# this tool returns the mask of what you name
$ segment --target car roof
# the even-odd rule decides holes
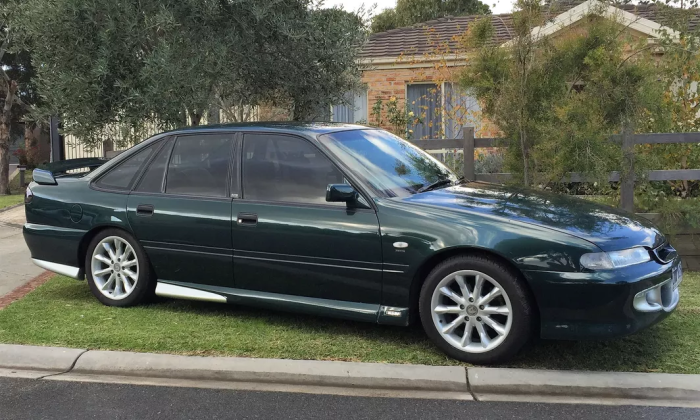
[[[287,133],[291,132],[309,135],[313,137],[323,134],[340,131],[363,129],[370,128],[364,125],[328,122],[247,122],[245,123],[236,123],[212,125],[205,125],[188,127],[167,132],[169,134],[226,131],[248,131],[253,132],[257,131],[264,132],[274,132]]]

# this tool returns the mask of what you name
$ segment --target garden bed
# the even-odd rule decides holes
[[[124,309],[105,307],[93,298],[86,284],[64,277],[56,276],[45,284],[0,312],[0,343],[6,343],[197,355],[218,355],[252,357],[404,363],[436,365],[460,365],[437,351],[418,325],[408,328],[393,327],[248,308],[239,306],[175,300],[165,300],[146,306]],[[537,341],[509,366],[531,368],[681,373],[700,373],[700,272],[687,272],[681,288],[681,304],[674,314],[662,323],[624,339],[600,342]]]

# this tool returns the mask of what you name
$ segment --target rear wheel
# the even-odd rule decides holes
[[[117,229],[107,229],[96,236],[90,244],[86,255],[85,270],[88,283],[93,294],[99,301],[108,306],[118,306],[122,307],[135,305],[140,303],[153,295],[155,283],[152,278],[149,261],[142,248],[130,234]]]
[[[503,362],[517,354],[533,335],[533,307],[526,289],[516,274],[509,268],[496,260],[480,256],[461,256],[448,259],[434,268],[425,280],[419,300],[419,308],[422,324],[427,334],[439,348],[452,357],[469,363],[486,364]]]

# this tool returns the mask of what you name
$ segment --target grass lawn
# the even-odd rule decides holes
[[[1,209],[18,204],[23,203],[24,197],[24,191],[20,188],[19,183],[19,174],[10,182],[10,187],[11,195],[0,195],[0,209]],[[31,171],[25,171],[25,183],[29,184],[32,180],[32,176]]]
[[[123,309],[105,307],[92,297],[86,283],[57,276],[21,300],[0,311],[0,342],[8,343],[197,355],[222,355],[256,357],[429,364],[434,365],[460,365],[436,350],[419,327],[401,328],[322,318],[212,303],[166,300],[147,306]],[[509,366],[514,367],[593,370],[688,373],[700,374],[700,272],[688,272],[681,287],[681,304],[674,314],[658,325],[627,338],[605,342],[583,342],[541,341],[534,344]]]
[[[15,194],[11,195],[0,195],[0,209],[1,209],[22,203],[23,201],[24,196],[21,194]]]

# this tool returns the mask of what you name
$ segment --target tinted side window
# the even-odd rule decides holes
[[[296,137],[262,134],[249,134],[244,137],[243,158],[243,191],[245,199],[253,200],[336,205],[344,208],[346,203],[330,203],[325,201],[325,195],[328,184],[345,182],[343,175],[327,157],[305,140]]]
[[[130,190],[134,183],[136,176],[145,163],[161,143],[156,143],[140,151],[119,164],[96,182],[98,186],[109,189]]]
[[[223,135],[195,135],[178,137],[176,141],[168,167],[166,183],[166,193],[218,197],[225,197],[227,193],[227,186],[229,171],[231,148],[233,141],[233,134]]]
[[[162,192],[163,181],[167,164],[172,148],[174,142],[173,139],[169,139],[165,145],[160,150],[154,159],[150,163],[136,189],[136,191],[147,192],[154,192],[158,193]]]

